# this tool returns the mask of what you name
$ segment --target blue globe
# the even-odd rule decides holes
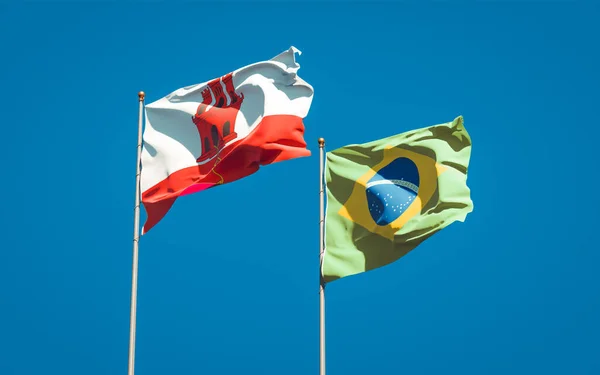
[[[417,195],[420,181],[418,169],[413,161],[405,157],[401,157],[396,159],[378,171],[368,182],[366,188],[367,202],[370,214],[375,222],[380,226],[386,226],[402,215],[414,200]]]

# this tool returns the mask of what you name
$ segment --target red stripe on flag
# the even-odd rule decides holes
[[[275,115],[264,117],[251,133],[245,137],[223,148],[216,157],[204,164],[186,168],[175,172],[142,194],[142,201],[147,214],[147,220],[141,233],[146,233],[164,217],[178,197],[202,191],[220,184],[229,183],[255,173],[261,165],[266,165],[295,158],[311,156],[303,137],[304,129],[302,118],[290,115]]]

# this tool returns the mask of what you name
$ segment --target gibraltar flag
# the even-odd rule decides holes
[[[295,60],[295,53],[302,53],[295,48],[291,48],[270,60],[252,64],[210,81],[179,89],[169,95],[146,106],[146,120],[143,139],[141,183],[142,201],[147,213],[147,220],[142,230],[143,235],[163,218],[178,197],[201,191],[222,184],[234,181],[254,173],[263,165],[310,155],[304,140],[303,118],[307,116],[313,97],[313,87],[296,75],[299,67]]]

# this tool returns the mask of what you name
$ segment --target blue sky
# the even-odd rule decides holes
[[[597,162],[600,55],[597,48],[599,5],[592,3],[560,1],[428,3],[356,2],[171,3],[55,2],[0,3],[0,100],[2,112],[2,209],[0,213],[0,369],[1,375],[76,374],[126,374],[127,362],[138,90],[145,90],[149,103],[180,87],[209,80],[253,62],[270,58],[293,45],[301,50],[299,75],[314,86],[315,96],[306,124],[306,139],[314,156],[271,165],[243,180],[180,199],[166,217],[141,241],[136,374],[318,374],[318,137],[326,137],[328,150],[352,143],[361,143],[462,116],[474,142],[468,180],[475,208],[464,223],[454,223],[402,259],[386,267],[331,283],[327,290],[327,374],[600,374],[600,255],[595,239],[598,223]]]

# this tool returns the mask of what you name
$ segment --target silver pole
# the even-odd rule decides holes
[[[322,274],[322,270],[324,251],[324,175],[323,171],[324,167],[324,146],[325,142],[324,138],[319,138],[320,160],[320,375],[325,375],[325,283]]]
[[[141,166],[142,138],[142,130],[143,112],[145,93],[141,90],[138,94],[139,100],[138,140],[137,149],[136,187],[135,192],[134,221],[133,248],[132,283],[131,295],[130,326],[129,356],[128,371],[128,375],[134,375],[135,349],[136,327],[137,294],[138,272],[138,258],[139,236],[140,232],[139,228],[140,214],[140,188]]]

